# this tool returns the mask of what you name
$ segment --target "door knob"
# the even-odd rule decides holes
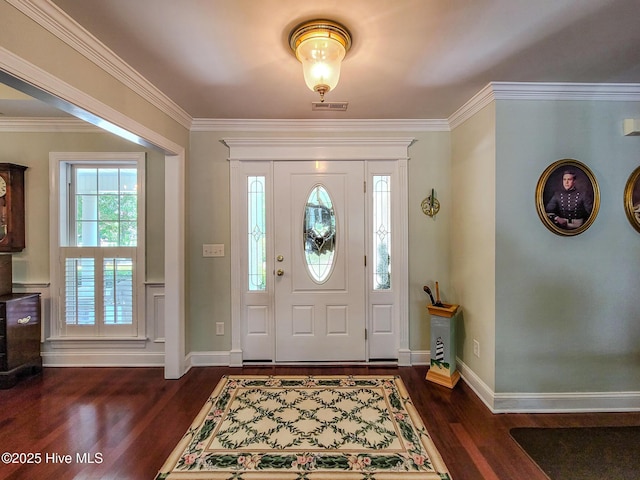
[[[282,269],[278,269],[276,272],[277,276],[282,276],[284,275],[284,271]]]

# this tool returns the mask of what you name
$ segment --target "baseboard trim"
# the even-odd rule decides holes
[[[58,351],[54,352],[42,352],[43,367],[164,367],[164,353],[160,352],[125,352],[121,351],[113,352],[97,352]]]
[[[474,392],[492,413],[497,413],[494,408],[495,393],[477,374],[462,361],[457,357],[457,362],[458,370],[460,371],[462,379]]]
[[[571,392],[569,393],[503,393],[494,395],[494,413],[555,413],[606,412],[635,412],[640,411],[640,392]]]
[[[540,393],[496,393],[468,366],[461,359],[457,358],[457,366],[463,380],[474,392],[492,413],[571,413],[590,412],[595,413],[640,411],[640,392],[562,392]],[[430,351],[411,351],[412,365],[424,365],[430,363]]]
[[[416,350],[410,352],[410,359],[411,365],[430,365],[430,351],[414,351]]]
[[[195,367],[214,366],[227,366],[225,367],[235,366],[231,364],[231,352],[227,351],[209,351],[199,352],[190,352],[186,358],[186,364],[187,368]]]

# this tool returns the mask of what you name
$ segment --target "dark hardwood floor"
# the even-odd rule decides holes
[[[155,475],[203,405],[222,375],[312,374],[317,375],[342,374],[397,374],[401,376],[436,445],[455,480],[546,480],[546,476],[536,467],[509,436],[509,429],[516,426],[561,426],[640,425],[640,413],[562,414],[492,414],[462,380],[453,390],[425,381],[426,367],[303,367],[268,367],[234,368],[200,367],[192,369],[179,380],[164,380],[161,368],[45,368],[42,375],[23,379],[14,388],[0,391],[0,453],[12,452],[17,463],[0,463],[0,479],[51,479],[152,480]]]

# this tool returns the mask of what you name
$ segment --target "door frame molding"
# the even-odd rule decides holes
[[[410,365],[408,302],[408,181],[407,163],[409,159],[408,148],[414,141],[412,137],[243,137],[241,138],[223,138],[222,142],[229,148],[230,176],[231,193],[230,208],[232,212],[241,212],[245,203],[242,192],[235,186],[242,185],[241,162],[303,161],[308,160],[337,161],[370,161],[383,160],[397,162],[398,192],[394,199],[398,204],[396,223],[400,240],[398,247],[396,280],[398,291],[398,365]],[[231,337],[230,366],[243,366],[242,333],[242,299],[244,286],[242,264],[243,253],[233,246],[243,245],[243,231],[238,222],[231,221]]]

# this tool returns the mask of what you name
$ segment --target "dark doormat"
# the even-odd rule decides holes
[[[567,428],[514,428],[510,430],[511,435],[520,446],[551,480],[640,480],[640,426],[629,426],[627,427],[589,427]]]

